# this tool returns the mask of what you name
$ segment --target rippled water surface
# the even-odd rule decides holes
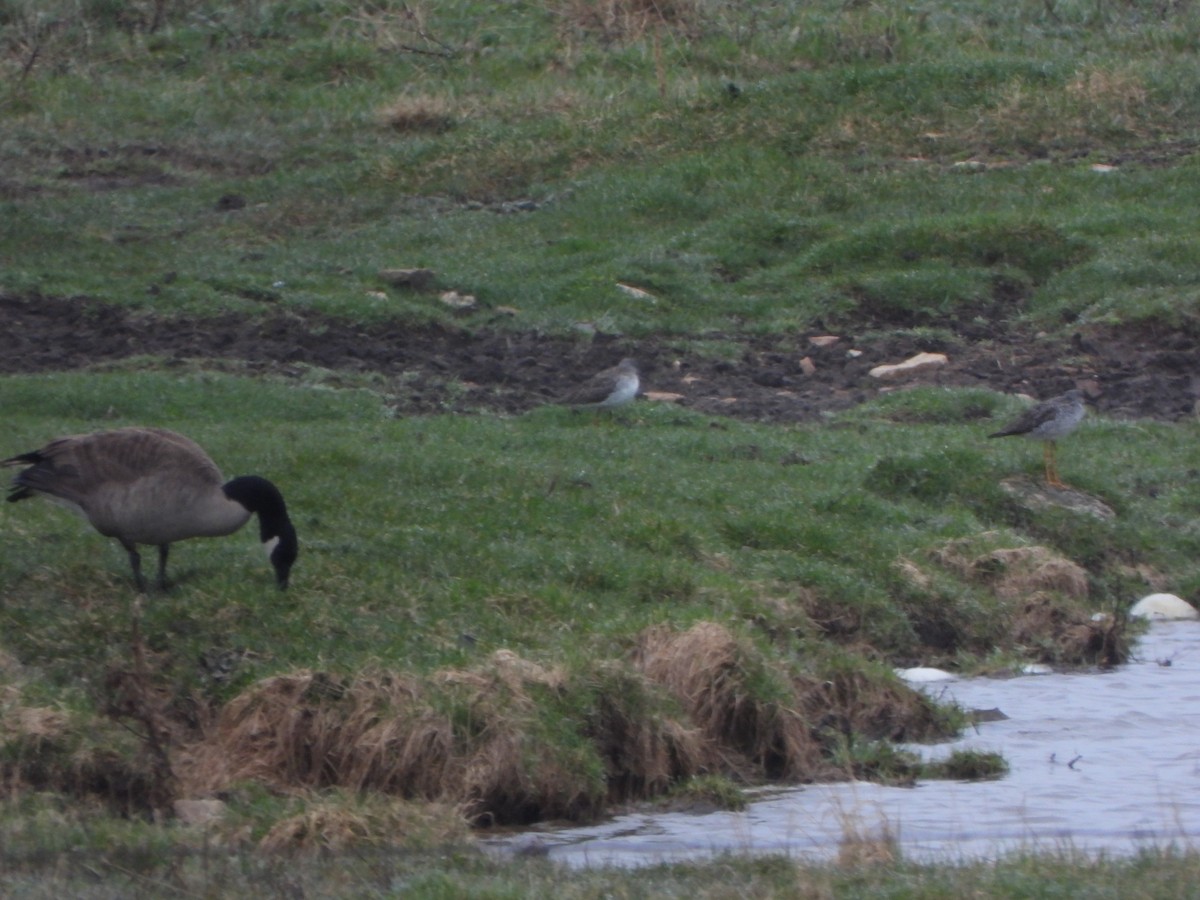
[[[891,788],[865,783],[811,786],[772,794],[739,813],[625,815],[597,826],[529,833],[495,843],[497,848],[546,852],[551,859],[574,865],[638,865],[709,857],[716,853],[785,854],[817,860],[833,858],[847,830],[869,836],[886,828],[898,843],[904,859],[954,861],[993,857],[1012,850],[1071,850],[1124,855],[1149,846],[1195,846],[1200,839],[1200,622],[1156,623],[1136,647],[1134,660],[1114,672],[964,680],[925,687],[968,708],[999,708],[1009,719],[982,724],[959,741],[914,749],[932,759],[964,747],[1002,753],[1011,771],[1001,780],[976,783],[929,781],[912,788]]]

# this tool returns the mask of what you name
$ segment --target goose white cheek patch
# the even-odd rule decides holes
[[[263,543],[263,547],[269,559],[280,539],[277,535],[264,542]]]

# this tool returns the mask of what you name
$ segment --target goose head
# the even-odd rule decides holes
[[[226,483],[222,489],[228,498],[237,502],[259,518],[260,536],[276,574],[277,585],[281,590],[287,588],[291,569],[298,555],[298,541],[294,527],[288,515],[285,502],[279,490],[268,479],[253,475],[238,477]]]

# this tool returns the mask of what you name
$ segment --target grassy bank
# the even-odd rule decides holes
[[[569,330],[579,323],[626,332],[842,327],[849,323],[933,327],[971,318],[1033,317],[1043,327],[1147,318],[1191,329],[1196,313],[1195,239],[1188,199],[1195,191],[1196,9],[1088,2],[1022,3],[1000,12],[985,4],[922,2],[895,9],[875,5],[604,2],[373,4],[343,2],[218,4],[192,0],[121,5],[5,1],[0,195],[8,223],[0,242],[7,290],[96,297],[168,310],[313,308],[356,317],[443,318],[454,315],[431,298],[390,289],[376,274],[389,266],[429,266],[445,287],[478,297],[480,306],[460,320],[470,328],[500,320],[508,327]],[[651,301],[620,293],[617,281],[647,289]]]
[[[371,847],[415,853],[465,839],[466,826],[597,817],[618,805],[696,789],[735,804],[744,783],[858,777],[903,781],[927,775],[889,742],[944,738],[967,720],[905,687],[892,667],[921,664],[995,673],[1036,661],[1071,667],[1118,662],[1129,646],[1121,611],[1150,589],[1197,592],[1196,425],[1092,419],[1062,447],[1063,476],[1116,511],[1112,519],[1025,503],[1002,482],[1038,477],[1037,448],[983,438],[1020,405],[991,391],[926,388],[892,394],[810,425],[751,424],[648,401],[600,419],[548,406],[520,416],[395,416],[396,379],[304,369],[252,379],[231,364],[141,357],[80,372],[0,378],[5,457],[60,434],[135,423],[176,428],[201,442],[230,475],[258,471],[283,487],[303,543],[290,592],[277,593],[251,533],[176,548],[172,591],[147,598],[135,632],[130,581],[119,549],[48,505],[5,506],[0,571],[0,830],[18,891],[92,839],[121,848],[105,872],[158,880],[177,861],[194,887],[242,878],[195,853],[194,832],[151,824],[178,800],[219,797],[222,815],[203,835],[277,883],[277,849]],[[828,330],[930,337],[1013,327],[1062,339],[1095,328],[1195,333],[1200,272],[1194,223],[1198,11],[1188,5],[912,3],[899,10],[873,4],[609,3],[97,2],[0,0],[0,292],[90,299],[127,306],[170,329],[173,315],[330,313],[334,329],[377,320],[576,337],[659,334],[719,357],[737,332],[789,336]],[[718,864],[772,892],[823,891],[1017,891],[1039,862],[950,871],[894,867],[881,881],[771,862]],[[383,894],[412,882],[427,893],[539,893],[557,875],[537,867],[501,871],[466,852],[375,868]],[[1148,862],[1063,867],[1062,879],[1140,879]],[[399,288],[383,269],[431,267],[434,291]],[[670,869],[654,876],[691,894],[710,870]],[[1166,895],[1195,861],[1163,860]],[[580,897],[599,891],[599,874],[572,882]]]

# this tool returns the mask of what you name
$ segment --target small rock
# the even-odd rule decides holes
[[[897,675],[903,680],[910,683],[919,683],[924,684],[957,680],[958,676],[945,670],[929,667],[914,667],[895,670]]]
[[[461,310],[465,310],[473,308],[476,304],[476,299],[473,295],[463,294],[453,290],[442,292],[439,296],[439,300],[444,304],[454,309]]]
[[[641,288],[631,285],[625,283],[617,282],[616,287],[627,295],[635,299],[644,300],[653,303],[657,302],[657,298],[649,292]]]
[[[803,374],[807,376],[811,376],[816,373],[817,368],[811,359],[812,358],[806,356],[800,360],[799,366]]]
[[[1099,499],[1070,488],[1057,489],[1048,487],[1039,480],[1035,481],[1024,477],[1003,478],[999,485],[1000,489],[1014,498],[1027,509],[1038,510],[1057,508],[1080,514],[1089,515],[1102,520],[1111,520],[1116,518],[1115,510]]]
[[[1200,618],[1200,613],[1189,603],[1176,595],[1165,593],[1157,593],[1142,597],[1130,610],[1128,614],[1132,617],[1161,621],[1166,620],[1183,620]]]
[[[949,362],[945,354],[921,352],[901,363],[880,365],[871,369],[868,374],[873,377],[886,380],[905,378],[930,369],[944,366]]]
[[[661,402],[681,402],[685,397],[685,395],[673,392],[657,391],[646,391],[642,394],[648,401]]]
[[[819,348],[825,348],[833,346],[839,342],[840,337],[832,335],[822,335],[818,336],[810,336],[809,341],[810,345]]]
[[[397,268],[393,269],[382,269],[377,274],[380,279],[394,286],[409,288],[415,290],[423,290],[431,284],[436,275],[434,270],[427,268]]]

